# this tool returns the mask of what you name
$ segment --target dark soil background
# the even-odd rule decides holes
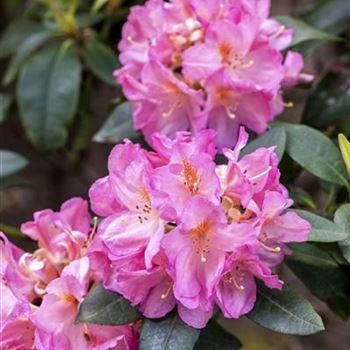
[[[104,145],[92,142],[83,153],[78,164],[73,164],[67,160],[64,154],[44,155],[37,152],[26,138],[18,117],[16,108],[12,107],[10,118],[0,126],[0,149],[13,150],[25,156],[29,161],[29,165],[21,172],[21,176],[25,181],[25,186],[13,188],[0,192],[0,220],[2,224],[19,227],[21,223],[31,219],[34,211],[49,208],[57,210],[62,202],[73,196],[80,196],[87,198],[88,189],[92,182],[107,173],[107,157],[113,145]],[[324,319],[326,331],[322,333],[306,337],[298,337],[278,334],[259,327],[247,319],[243,318],[237,321],[223,319],[221,323],[229,330],[233,332],[244,344],[243,350],[350,350],[350,322],[344,322],[338,317],[328,311],[326,305],[312,297],[307,291],[284,266],[281,272],[285,279],[301,286],[299,290],[303,291],[313,303]],[[98,130],[108,115],[107,105],[109,100],[115,97],[117,93],[114,89],[96,81],[94,88],[91,136]],[[317,75],[320,69],[332,61],[336,54],[331,46],[325,45],[311,57],[307,59],[306,70]],[[309,0],[273,0],[273,15],[293,15],[309,4]],[[293,90],[291,97],[295,105],[284,117],[288,120],[299,121],[307,92],[303,90]],[[0,31],[2,32],[11,19],[2,12],[2,0],[0,6]],[[7,64],[7,60],[0,60],[0,77]],[[0,88],[1,92],[14,92],[15,86],[5,90]],[[22,12],[19,7],[18,13]]]

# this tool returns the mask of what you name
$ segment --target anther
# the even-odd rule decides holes
[[[281,252],[281,248],[279,246],[275,247],[271,247],[267,245],[260,241],[260,243],[264,249],[265,249],[270,252],[274,253],[278,253]]]
[[[177,102],[176,103],[175,102],[167,112],[164,112],[160,115],[164,118],[167,118],[171,116],[175,110],[179,105],[181,103]]]
[[[163,300],[167,298],[168,297],[172,287],[172,283],[168,283],[168,286],[166,291],[164,291],[166,292],[161,294],[161,299]]]
[[[242,64],[238,67],[241,68],[250,68],[253,64],[254,66],[254,60],[249,60],[249,62],[245,64]]]
[[[285,102],[283,103],[284,107],[289,108],[290,108],[294,107],[294,103],[291,101],[287,102]]]
[[[236,280],[234,279],[233,278],[233,282],[237,289],[242,290],[246,289],[245,288],[242,284],[238,284]]]

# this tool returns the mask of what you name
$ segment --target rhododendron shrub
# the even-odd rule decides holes
[[[115,76],[128,100],[132,102],[134,127],[142,131],[149,143],[152,143],[152,132],[159,132],[172,138],[177,131],[188,130],[196,133],[207,127],[217,130],[216,144],[220,147],[233,147],[237,141],[239,126],[243,125],[260,135],[268,128],[268,123],[281,114],[285,107],[292,104],[283,102],[283,87],[293,87],[300,82],[310,82],[314,78],[310,75],[302,73],[304,65],[302,56],[296,52],[290,51],[284,52],[293,40],[294,32],[269,16],[270,0],[212,0],[208,1],[188,0],[174,0],[169,2],[156,0],[149,0],[142,6],[132,7],[127,21],[124,25],[119,46],[120,54],[119,59],[123,67],[115,72]]]
[[[29,182],[13,176],[28,164],[26,158],[10,150],[0,150],[0,194],[2,219],[0,225],[0,350],[238,350],[242,345],[234,335],[236,319],[246,317],[269,330],[291,335],[309,335],[325,330],[322,318],[296,288],[302,282],[311,294],[322,301],[322,313],[336,332],[338,344],[342,344],[340,322],[328,316],[325,306],[344,319],[350,317],[350,153],[349,56],[348,34],[349,11],[344,11],[344,0],[309,3],[300,20],[287,16],[271,18],[271,0],[159,0],[133,1],[82,1],[42,0],[28,7],[21,19],[10,24],[0,38],[0,58],[13,57],[2,62],[4,86],[17,80],[17,87],[0,94],[0,122],[11,129],[3,140],[13,146],[12,134],[24,138],[16,122],[5,122],[15,99],[23,128],[29,141],[42,152],[39,161],[52,151],[47,167],[38,166],[53,178],[47,193],[54,193],[53,202],[67,190],[88,195],[89,201],[76,197],[67,200],[58,208],[37,211],[18,228],[7,224],[33,205],[27,192],[21,192],[20,185],[37,181],[37,172],[23,174]],[[107,108],[113,107],[111,115],[94,136],[92,141],[113,143],[113,149],[99,150],[108,158],[107,167],[102,157],[93,164],[94,171],[87,171],[83,159],[90,150],[90,132]],[[304,57],[308,53],[311,68],[321,77],[309,92],[313,76],[304,72]],[[327,55],[310,54],[320,42],[327,42]],[[296,97],[300,114],[281,116],[287,107],[292,107]],[[294,97],[292,88],[300,84],[306,89]],[[116,53],[107,46],[118,41],[119,65]],[[331,333],[322,338],[326,349],[334,347],[334,341],[325,344]],[[2,192],[13,186],[18,187],[13,194]],[[300,337],[291,341],[306,348]],[[5,23],[12,6],[5,6]],[[32,188],[39,204],[44,199]],[[219,325],[225,317],[228,332]],[[77,181],[71,186],[72,172]]]
[[[282,289],[283,283],[273,270],[291,251],[285,243],[306,241],[311,228],[310,224],[295,213],[287,210],[294,203],[289,197],[287,189],[281,184],[277,157],[273,147],[261,148],[240,158],[240,152],[247,142],[247,133],[241,128],[238,142],[234,149],[224,149],[225,164],[215,165],[215,134],[213,130],[201,131],[196,138],[185,132],[178,132],[173,140],[156,133],[152,137],[154,152],[147,151],[127,140],[113,149],[108,160],[108,177],[97,180],[90,190],[91,204],[96,213],[103,217],[96,234],[87,251],[92,265],[102,280],[106,289],[120,293],[141,311],[147,318],[162,318],[176,306],[181,319],[192,327],[203,328],[212,316],[214,307],[218,305],[226,318],[237,318],[251,311],[256,301],[256,280],[262,280],[268,288]]]

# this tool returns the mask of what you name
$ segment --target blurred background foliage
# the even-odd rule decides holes
[[[121,29],[131,6],[144,1],[102,0],[2,0],[0,6],[1,20],[0,57],[0,181],[1,229],[18,241],[22,239],[18,228],[21,222],[31,219],[33,211],[48,207],[57,208],[63,200],[76,195],[86,197],[89,186],[97,178],[105,175],[107,157],[112,145],[128,137],[145,144],[141,136],[132,129],[130,105],[126,102],[113,78],[112,72],[118,67],[117,44],[121,35]],[[305,55],[307,64],[306,70],[315,74],[316,79],[312,87],[299,87],[287,91],[287,99],[294,104],[264,136],[256,139],[247,147],[251,150],[262,145],[277,144],[283,181],[287,185],[298,209],[305,209],[322,216],[325,221],[320,221],[319,217],[308,217],[317,229],[341,234],[350,228],[350,205],[339,206],[349,201],[349,178],[345,171],[336,140],[339,132],[350,138],[350,0],[273,0],[273,15],[297,31],[292,47]],[[284,349],[350,349],[349,325],[340,321],[350,315],[350,242],[335,243],[327,241],[298,246],[281,271],[294,285],[300,282],[300,288],[314,300],[325,320],[326,332],[311,337],[301,338],[274,334],[256,327],[248,320],[236,322],[222,320],[222,324],[242,339],[245,350]],[[310,151],[322,156],[309,162]],[[307,126],[296,127],[288,123],[302,123]]]

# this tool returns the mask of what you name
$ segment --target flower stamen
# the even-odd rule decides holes
[[[268,166],[267,169],[266,169],[260,173],[252,177],[249,177],[249,180],[252,181],[256,180],[270,172],[271,169],[272,171],[272,166]]]
[[[236,68],[249,68],[254,65],[254,60],[250,60],[246,63],[243,63]]]
[[[200,178],[199,176],[196,168],[186,160],[183,160],[183,172],[182,170],[183,183],[189,190],[192,194],[196,193],[198,191],[200,182]]]
[[[233,275],[233,273],[229,272],[224,277],[224,282],[227,283],[233,283],[237,289],[242,290],[246,289],[245,288],[243,284],[239,284],[236,279]],[[242,281],[243,279],[243,273],[241,273],[242,277],[240,280]],[[239,267],[236,267],[237,270],[239,270]]]
[[[171,116],[177,108],[181,105],[181,101],[176,101],[178,102],[173,103],[168,111],[160,113],[163,118],[167,118]]]
[[[204,255],[209,252],[209,245],[210,239],[208,239],[207,235],[210,227],[208,222],[207,221],[203,221],[196,227],[191,230],[190,233],[192,235],[194,244],[197,248],[197,249],[196,253],[200,255],[200,260],[202,263],[206,263],[208,258]]]
[[[268,251],[273,253],[277,253],[281,252],[281,247],[277,246],[275,247],[271,247],[267,245],[260,240],[260,243],[263,248]]]
[[[234,120],[236,117],[235,108],[230,107],[226,106],[225,107],[225,108],[229,118],[232,120]]]
[[[161,298],[162,300],[166,299],[169,295],[172,288],[172,283],[168,282],[168,286],[165,292],[161,294]]]
[[[285,25],[281,25],[278,31],[271,35],[270,38],[270,39],[274,39],[275,38],[282,34],[286,29]]]

